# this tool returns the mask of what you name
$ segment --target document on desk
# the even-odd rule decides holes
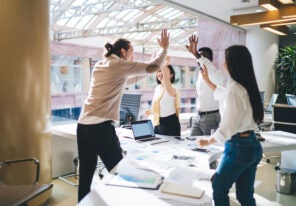
[[[153,175],[143,175],[123,174],[116,174],[105,184],[114,186],[131,187],[147,189],[158,189],[161,184],[163,179],[161,176]]]
[[[210,169],[194,168],[182,166],[176,166],[174,170],[170,172],[169,176],[166,179],[167,182],[173,182],[179,184],[184,184],[189,185],[193,183],[194,181],[203,180],[210,180],[213,175],[215,171],[215,170]]]
[[[177,195],[194,198],[201,198],[204,192],[204,190],[200,189],[200,188],[187,185],[182,185],[174,183],[168,182],[164,182],[166,183],[163,183],[160,189],[161,192],[166,193]]]

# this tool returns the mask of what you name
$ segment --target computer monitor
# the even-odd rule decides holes
[[[126,124],[130,124],[131,121],[135,121],[138,120],[138,116],[140,108],[142,94],[130,94],[124,93],[121,100],[120,113],[120,125]]]
[[[296,106],[296,96],[291,94],[286,94],[287,104],[292,106]]]
[[[265,111],[265,112],[270,113],[272,113],[272,106],[276,103],[278,96],[279,95],[274,93],[271,98],[268,106]]]
[[[261,100],[264,106],[265,100],[265,91],[260,91],[260,94]]]

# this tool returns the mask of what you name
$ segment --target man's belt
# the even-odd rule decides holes
[[[205,115],[219,112],[219,110],[214,110],[212,111],[208,111],[198,112],[199,115]]]

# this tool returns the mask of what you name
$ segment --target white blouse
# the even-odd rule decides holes
[[[164,93],[160,101],[160,117],[166,117],[176,113],[176,98],[175,96],[171,96],[167,91],[164,91]],[[164,89],[161,85],[158,85],[155,89],[154,99],[158,98],[162,93]]]
[[[225,88],[218,86],[217,87],[214,92],[214,96],[219,102],[219,107],[221,115],[221,121],[219,127],[216,131],[212,136],[214,137],[216,141],[220,142],[224,142],[230,139],[234,134],[243,132],[248,130],[252,130],[256,129],[257,125],[253,118],[253,113],[248,94],[246,89],[241,85],[232,79],[227,83],[227,87]]]
[[[213,91],[206,83],[203,79],[201,74],[199,74],[196,83],[196,90],[198,97],[196,100],[196,105],[197,111],[201,112],[206,111],[210,111],[217,110],[219,106],[219,105],[218,101],[214,99],[213,92]],[[222,86],[224,79],[224,73],[215,68],[211,61],[206,58],[202,56],[197,61],[199,62],[201,66],[206,65],[208,72],[209,77],[214,84]]]

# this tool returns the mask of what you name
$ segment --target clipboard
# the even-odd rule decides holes
[[[200,199],[203,195],[204,194],[204,190],[201,189],[196,187],[186,185],[182,185],[170,182],[167,182],[163,183],[160,189],[161,192],[170,194],[182,196],[187,197]]]
[[[149,189],[155,190],[159,189],[160,185],[162,184],[163,178],[164,177],[153,175],[149,176],[149,175],[138,176],[129,174],[117,174],[111,178],[106,184],[107,185],[115,186],[128,187],[136,188]]]

